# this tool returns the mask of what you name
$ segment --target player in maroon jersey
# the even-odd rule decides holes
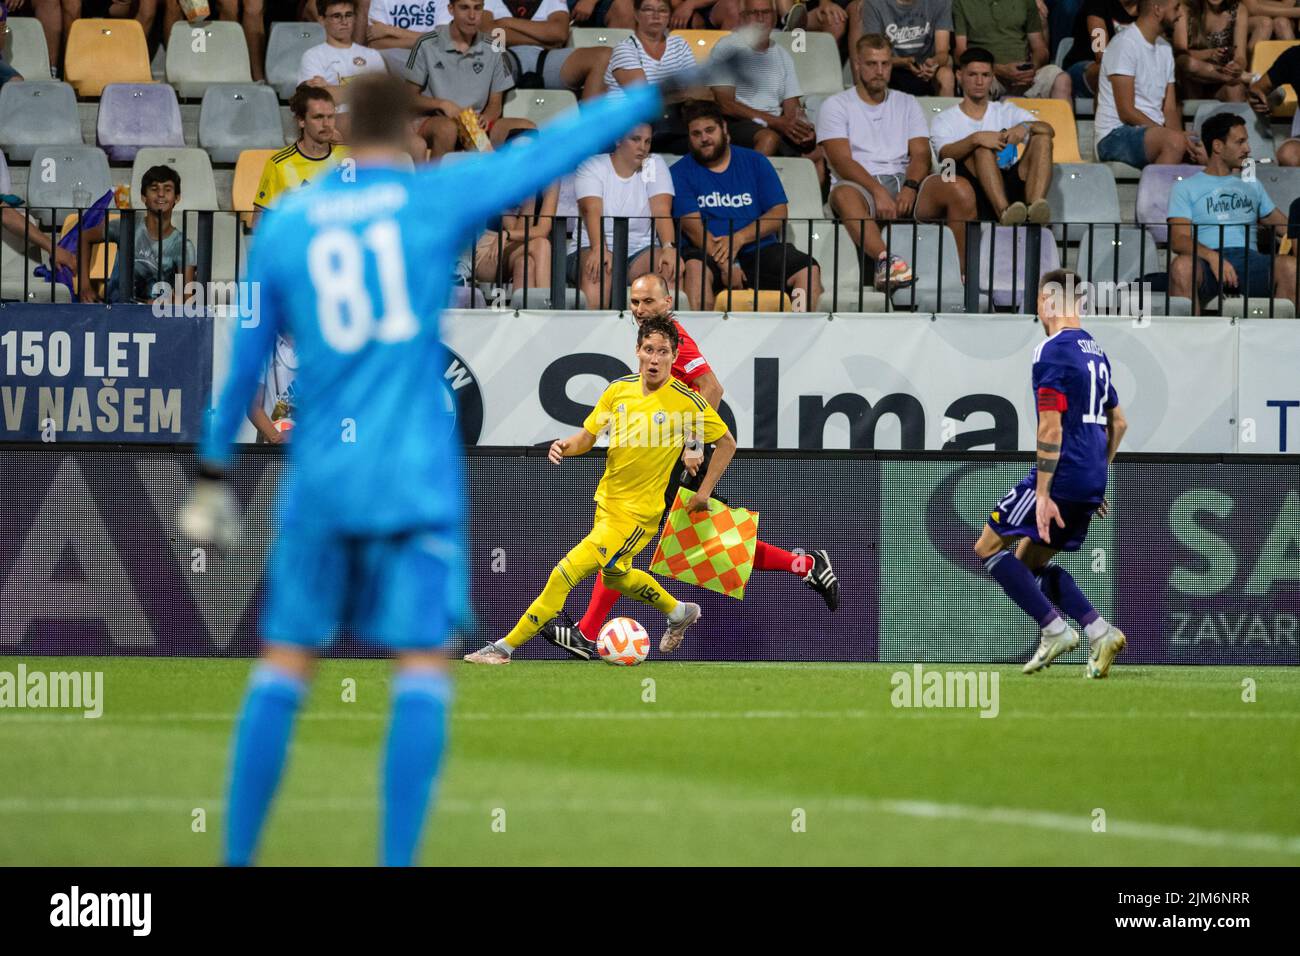
[[[714,409],[718,408],[724,389],[693,339],[672,314],[673,297],[666,281],[656,273],[649,273],[633,281],[629,302],[632,315],[639,324],[652,318],[666,318],[672,321],[681,339],[672,375],[699,393]],[[606,586],[598,573],[587,611],[577,624],[563,611],[540,631],[545,638],[580,659],[598,660],[594,642],[621,593]],[[756,543],[755,570],[784,572],[796,575],[821,595],[830,611],[835,611],[839,604],[839,583],[825,550],[793,553],[760,541]],[[711,447],[703,449],[686,449],[681,466],[669,484],[665,498],[665,516],[681,487],[693,488],[706,471],[708,458],[712,451]]]

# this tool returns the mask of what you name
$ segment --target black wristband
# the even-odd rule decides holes
[[[911,179],[906,179],[903,183],[903,187],[907,188],[911,188],[916,191],[919,191],[920,184],[916,181]]]

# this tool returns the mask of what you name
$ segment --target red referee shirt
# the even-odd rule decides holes
[[[696,380],[704,374],[711,372],[711,367],[701,353],[695,341],[678,321],[670,315],[680,339],[677,358],[671,370],[673,376],[698,392]]]

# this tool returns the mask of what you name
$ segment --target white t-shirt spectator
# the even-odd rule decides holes
[[[909,162],[909,140],[916,138],[929,138],[929,130],[922,110],[915,97],[890,88],[883,103],[874,106],[864,101],[855,87],[830,97],[823,103],[816,120],[817,139],[819,143],[833,139],[848,139],[852,158],[866,169],[872,176],[891,175],[900,176],[905,173]],[[832,170],[832,186],[842,181]]]
[[[650,246],[652,233],[650,198],[657,195],[674,195],[673,182],[668,167],[660,156],[652,154],[646,159],[641,169],[625,180],[615,172],[610,154],[601,154],[584,161],[577,169],[574,179],[576,199],[601,197],[604,238],[606,249],[613,249],[613,217],[628,217],[628,251],[631,256]],[[584,232],[581,243],[585,247],[591,245],[589,235]]]
[[[276,349],[268,363],[267,370],[263,380],[264,390],[262,403],[263,411],[272,419],[288,418],[292,420],[295,416],[295,393],[293,385],[298,367],[298,360],[294,347],[288,339],[278,336],[276,342]]]
[[[1136,109],[1159,125],[1164,126],[1163,104],[1167,87],[1175,80],[1174,58],[1170,42],[1159,36],[1154,44],[1148,42],[1139,28],[1120,30],[1109,42],[1102,59],[1095,124],[1095,141],[1099,142],[1122,123],[1117,113],[1111,75],[1134,76],[1134,104]]]
[[[347,48],[339,48],[323,43],[304,51],[300,64],[297,79],[299,85],[315,76],[321,76],[329,86],[345,85],[349,79],[366,73],[387,71],[384,60],[378,51],[356,43]],[[340,103],[337,108],[340,113],[347,111],[347,103]]]
[[[407,30],[419,33],[427,32],[433,29],[438,22],[445,22],[450,17],[449,6],[444,0],[371,0],[368,16],[369,21],[395,26]]]
[[[766,51],[750,51],[746,56],[748,69],[744,82],[739,82],[729,76],[727,82],[719,82],[712,85],[734,87],[737,101],[757,111],[779,116],[785,99],[802,96],[791,54],[783,47],[772,41]],[[715,57],[726,48],[741,45],[741,40],[729,35],[718,42],[710,58]]]
[[[663,57],[657,60],[648,54],[634,33],[615,46],[604,78],[607,86],[611,91],[621,89],[614,75],[614,70],[639,69],[644,71],[647,82],[653,84],[668,76],[694,68],[697,63],[688,43],[681,36],[669,35]]]
[[[935,116],[930,125],[930,138],[936,156],[944,146],[960,141],[977,132],[986,131],[998,132],[1024,122],[1035,123],[1035,117],[1026,110],[1014,104],[1004,101],[989,101],[982,120],[976,120],[963,111],[960,104],[952,106]]]

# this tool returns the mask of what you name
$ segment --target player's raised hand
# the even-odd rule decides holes
[[[565,450],[569,448],[569,442],[565,439],[558,439],[552,443],[548,453],[548,457],[551,462],[558,465],[562,462]]]
[[[1064,528],[1064,522],[1057,505],[1049,496],[1039,495],[1036,500],[1036,514],[1037,528],[1041,542],[1045,544],[1050,542],[1051,525],[1054,521],[1058,527]]]
[[[179,529],[188,537],[199,543],[213,546],[223,553],[233,548],[240,534],[238,508],[224,480],[211,477],[199,477],[194,484],[188,499],[178,514],[177,520]]]

